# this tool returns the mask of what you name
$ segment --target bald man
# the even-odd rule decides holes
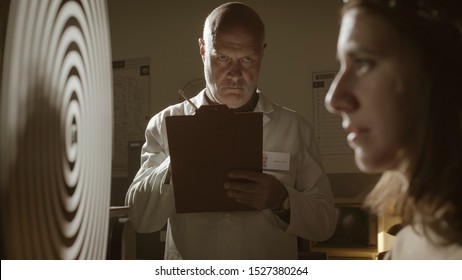
[[[209,104],[225,104],[234,111],[263,112],[263,150],[270,152],[284,153],[290,157],[289,170],[265,170],[261,172],[246,170],[234,170],[228,176],[233,179],[223,185],[229,198],[246,205],[253,207],[256,211],[197,213],[176,213],[173,190],[175,178],[170,178],[170,162],[169,151],[165,149],[167,142],[165,116],[194,114],[194,107],[187,102],[170,106],[153,117],[147,126],[145,143],[142,149],[142,165],[126,195],[126,205],[130,206],[130,219],[137,232],[157,232],[167,223],[165,259],[297,259],[297,236],[311,240],[320,241],[329,238],[335,229],[336,217],[334,204],[329,182],[323,170],[313,132],[309,124],[299,115],[268,100],[257,88],[257,83],[264,51],[266,46],[264,25],[259,16],[253,9],[241,3],[233,2],[221,5],[210,13],[204,24],[203,37],[199,39],[199,50],[203,61],[206,88],[190,100],[198,107]]]

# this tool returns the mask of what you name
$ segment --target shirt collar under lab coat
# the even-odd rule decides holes
[[[273,103],[268,99],[257,89],[257,94],[259,95],[259,99],[257,104],[253,112],[262,112],[263,114],[263,125],[265,125],[271,120],[269,116],[267,115],[270,113],[274,110],[273,105]],[[203,105],[208,105],[207,101],[205,97],[205,90],[204,88],[201,92],[191,99],[191,102],[195,104],[198,108]],[[191,115],[195,113],[195,109],[190,103],[186,104],[186,112]]]

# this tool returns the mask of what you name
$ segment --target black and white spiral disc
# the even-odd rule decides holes
[[[2,77],[0,130],[1,134],[2,225],[6,258],[18,259],[105,259],[109,219],[112,141],[112,82],[111,53],[106,0],[82,0],[78,1],[44,0],[39,1],[11,0],[9,11]]]

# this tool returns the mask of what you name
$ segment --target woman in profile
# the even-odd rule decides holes
[[[349,145],[354,149],[356,165],[365,173],[383,173],[382,177],[365,202],[377,213],[393,212],[401,217],[404,226],[397,235],[391,250],[386,258],[393,259],[462,259],[462,8],[460,0],[344,0],[340,33],[338,38],[337,53],[341,68],[326,97],[326,106],[328,110],[341,116]]]

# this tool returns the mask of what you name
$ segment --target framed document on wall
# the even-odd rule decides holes
[[[328,72],[313,72],[313,83],[314,125],[316,137],[321,155],[332,155],[353,154],[353,150],[348,145],[346,139],[346,134],[342,128],[342,120],[340,116],[328,112],[325,106],[325,98],[334,79],[338,71],[332,71]]]
[[[113,61],[114,120],[113,158],[112,165],[113,175],[116,177],[126,177],[128,173],[128,143],[135,141],[140,141],[144,142],[144,133],[148,122],[150,118],[149,113],[150,71],[150,58],[137,58],[131,59]]]

